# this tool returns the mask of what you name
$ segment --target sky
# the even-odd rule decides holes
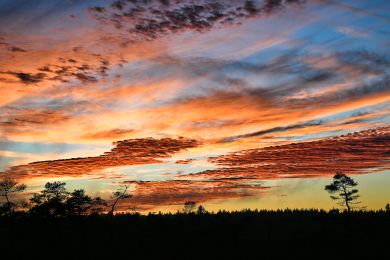
[[[390,3],[385,0],[293,0],[223,1],[127,0],[113,1],[83,0],[0,0],[0,176],[13,178],[28,185],[27,194],[40,190],[46,181],[65,180],[69,189],[84,188],[91,194],[109,199],[110,193],[122,185],[129,185],[133,197],[122,202],[120,208],[144,211],[176,211],[189,199],[205,206],[208,210],[255,208],[332,208],[336,206],[323,188],[339,170],[352,176],[359,182],[362,204],[372,209],[383,208],[390,200]]]

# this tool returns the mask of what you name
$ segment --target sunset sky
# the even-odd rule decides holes
[[[69,189],[84,188],[91,194],[106,197],[121,184],[130,184],[134,197],[123,202],[122,209],[137,209],[141,211],[176,211],[188,199],[205,205],[208,210],[254,208],[331,208],[336,206],[323,188],[338,170],[351,175],[359,182],[362,204],[373,209],[383,208],[390,199],[390,2],[386,0],[263,0],[254,1],[124,0],[119,1],[75,0],[0,0],[0,175],[9,176],[28,185],[27,195],[41,189],[45,181],[64,180]]]

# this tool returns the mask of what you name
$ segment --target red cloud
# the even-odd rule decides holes
[[[210,161],[224,167],[219,169],[207,171],[192,175],[197,178],[208,178],[213,179],[239,177],[262,180],[266,179],[300,177],[311,177],[321,175],[332,175],[338,171],[342,171],[350,173],[360,173],[370,170],[390,168],[390,126],[376,129],[358,132],[337,137],[328,138],[310,142],[295,143],[278,146],[274,146],[258,149],[253,149],[216,157],[209,158]]]
[[[130,134],[134,132],[134,130],[132,129],[111,129],[111,130],[95,132],[94,133],[90,133],[83,135],[83,138],[88,139],[115,139],[120,138],[128,134]]]
[[[25,165],[12,167],[4,174],[9,174],[16,178],[27,178],[43,176],[47,177],[68,176],[74,176],[91,175],[97,171],[112,167],[130,165],[145,164],[160,163],[160,159],[170,157],[171,155],[184,149],[194,147],[199,145],[198,141],[181,137],[177,139],[167,138],[159,139],[149,138],[125,140],[113,143],[116,145],[111,151],[99,156],[93,157],[65,159],[61,160],[44,161],[36,162]]]
[[[253,184],[245,182],[245,180],[235,179],[237,180],[220,180],[216,181],[185,180],[152,181],[148,182],[136,181],[127,181],[122,183],[137,185],[133,197],[122,204],[122,207],[128,209],[128,208],[137,207],[144,210],[153,208],[159,205],[182,205],[185,201],[192,200],[198,203],[213,199],[234,198],[252,195],[268,188],[263,186],[259,183]]]
[[[179,164],[188,164],[192,162],[193,161],[195,160],[193,159],[185,159],[183,160],[179,160],[174,163]]]

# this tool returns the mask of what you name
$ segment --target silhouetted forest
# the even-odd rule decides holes
[[[0,251],[5,254],[29,257],[35,256],[54,257],[60,256],[75,260],[84,257],[106,257],[111,260],[115,256],[124,255],[128,259],[303,259],[336,259],[343,256],[347,259],[366,257],[370,259],[380,256],[386,260],[389,255],[390,213],[385,211],[360,211],[350,212],[307,210],[262,211],[246,211],[235,212],[202,213],[152,214],[147,215],[131,214],[117,214],[112,218],[108,215],[78,216],[59,218],[43,218],[31,216],[20,216],[12,218],[2,218],[0,222]]]
[[[325,187],[345,210],[336,209],[328,211],[314,209],[300,210],[279,210],[275,211],[255,210],[209,212],[202,206],[193,201],[184,202],[182,210],[175,213],[151,213],[147,215],[114,213],[116,205],[120,200],[133,197],[128,192],[128,186],[123,186],[114,192],[110,202],[88,196],[82,189],[71,192],[67,191],[63,182],[48,182],[42,191],[34,194],[27,205],[19,205],[12,196],[26,189],[26,186],[11,180],[5,180],[0,183],[1,195],[6,199],[1,208],[0,221],[0,259],[12,258],[17,259],[38,257],[43,258],[58,258],[77,259],[97,257],[111,259],[122,256],[126,259],[338,259],[367,258],[380,257],[387,260],[390,255],[389,245],[390,223],[390,205],[386,205],[385,209],[377,211],[358,210],[351,207],[358,197],[356,183],[348,176],[338,173],[331,184]]]

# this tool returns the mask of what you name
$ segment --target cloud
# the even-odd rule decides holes
[[[99,171],[109,168],[114,167],[130,165],[160,163],[162,158],[167,158],[176,153],[182,150],[198,146],[200,144],[197,140],[182,138],[175,139],[169,138],[155,139],[151,138],[135,139],[120,141],[114,143],[115,147],[111,151],[99,156],[91,157],[56,160],[36,162],[25,165],[15,166],[10,168],[1,174],[10,175],[15,178],[23,178],[27,179],[37,177],[79,177],[87,175],[99,176]]]
[[[174,163],[179,164],[189,164],[195,160],[196,159],[184,159],[182,160],[178,160]]]
[[[44,73],[33,73],[15,72],[0,72],[0,74],[6,74],[13,75],[21,81],[22,83],[27,84],[31,84],[38,83],[42,81],[46,78],[47,75]]]
[[[27,52],[25,49],[14,46],[12,46],[8,48],[9,51],[14,52]]]
[[[303,129],[314,126],[327,125],[321,118],[383,102],[389,99],[389,84],[388,56],[364,51],[357,51],[307,57],[294,55],[290,53],[275,58],[265,63],[224,61],[199,59],[180,60],[176,63],[167,58],[159,60],[168,67],[178,65],[177,73],[192,77],[203,77],[207,79],[203,85],[198,84],[192,89],[182,92],[173,99],[164,103],[159,107],[144,112],[151,115],[155,113],[160,115],[159,122],[164,121],[165,115],[169,114],[169,122],[175,123],[188,133],[197,133],[203,137],[209,138],[211,133],[218,133],[220,139],[233,140],[249,137],[259,137],[265,135]],[[262,84],[255,84],[249,79],[254,77],[262,79]],[[333,63],[323,64],[327,59],[332,59]],[[242,77],[232,77],[232,71]],[[176,117],[175,111],[183,111]],[[148,126],[153,128],[153,122]]]
[[[125,181],[120,183],[127,184],[131,184],[135,186],[134,197],[121,203],[121,207],[125,209],[136,207],[143,209],[143,210],[152,209],[159,205],[182,205],[189,200],[199,203],[215,199],[225,199],[236,198],[253,195],[268,189],[270,188],[258,183],[252,183],[236,178],[238,179],[230,179],[214,181],[187,180],[150,181]]]
[[[197,85],[197,91],[189,92],[194,99],[197,95],[203,98],[208,94],[213,95],[218,91],[232,94],[245,92],[245,95],[255,98],[259,96],[273,102],[286,98],[293,100],[296,95],[301,92],[320,94],[315,97],[322,97],[322,92],[326,95],[327,88],[346,82],[353,82],[352,88],[348,89],[337,88],[329,97],[322,98],[327,102],[334,100],[335,96],[339,96],[338,101],[354,91],[357,97],[380,91],[377,87],[369,91],[356,91],[352,89],[365,88],[360,85],[366,85],[368,89],[381,80],[386,83],[389,72],[390,58],[385,54],[360,50],[332,53],[324,55],[318,54],[317,55],[301,53],[294,49],[276,56],[266,61],[254,58],[249,62],[233,60],[214,59],[199,57],[193,57],[183,58],[171,56],[161,56],[153,59],[151,65],[145,73],[149,71],[158,71],[169,75],[174,74],[184,78],[205,79],[206,83]],[[326,60],[333,60],[332,64],[322,65]],[[254,78],[263,83],[253,84]],[[368,77],[376,80],[362,81]],[[311,102],[306,94],[303,99],[307,99]],[[318,104],[318,99],[312,102]],[[177,101],[181,101],[179,96]]]
[[[61,128],[73,120],[75,114],[79,114],[86,110],[89,105],[85,102],[79,102],[65,98],[43,100],[33,96],[30,96],[30,98],[25,100],[21,100],[16,104],[1,107],[2,113],[0,116],[0,134],[4,135],[7,137],[17,135],[32,135],[39,133],[47,135],[47,131],[50,129]]]
[[[73,75],[79,80],[85,83],[88,82],[97,82],[97,79],[95,77],[91,76],[81,73],[74,73]]]
[[[193,174],[192,177],[197,178],[207,178],[215,180],[222,178],[236,177],[251,178],[259,180],[283,178],[308,177],[312,177],[324,175],[332,175],[336,172],[341,171],[347,173],[363,173],[380,169],[390,169],[390,127],[383,127],[375,129],[362,131],[344,135],[322,139],[316,141],[295,143],[241,151],[234,153],[213,157],[209,159],[213,163],[223,167],[222,168],[203,172],[198,174]]]
[[[60,57],[59,60],[60,64],[47,64],[41,67],[37,68],[37,70],[44,72],[51,77],[46,78],[50,81],[69,82],[70,79],[76,79],[83,83],[95,83],[103,77],[107,76],[107,72],[109,63],[106,59],[101,59],[96,66],[96,62],[88,64],[89,63],[81,63],[74,59],[65,59]]]
[[[205,0],[199,1],[186,0],[172,4],[168,1],[151,2],[121,1],[115,1],[111,5],[90,7],[89,10],[93,17],[105,25],[113,25],[116,29],[127,31],[132,37],[132,41],[137,41],[152,40],[167,35],[185,31],[205,31],[218,26],[222,26],[228,24],[237,24],[246,19],[255,17],[263,14],[270,15],[280,11],[290,5],[305,2],[300,0],[278,1],[272,1],[268,0],[261,3],[258,1],[222,1],[218,2]]]
[[[52,141],[62,137],[63,126],[68,129],[67,140],[85,142],[103,142],[110,139],[106,124],[115,129],[134,129],[133,135],[123,135],[124,138],[154,136],[158,133],[196,138],[200,137],[212,140],[236,140],[250,138],[256,142],[272,136],[276,138],[299,131],[303,135],[305,129],[313,129],[317,132],[327,131],[327,122],[323,121],[322,117],[355,109],[383,102],[390,98],[388,90],[388,56],[366,51],[340,52],[333,54],[300,56],[293,50],[265,61],[254,57],[251,62],[199,57],[180,57],[169,55],[163,55],[142,62],[142,66],[131,66],[128,70],[120,71],[125,75],[129,75],[130,79],[124,80],[99,82],[92,88],[82,84],[74,86],[67,84],[46,89],[39,88],[36,95],[29,95],[12,104],[13,108],[26,107],[18,112],[8,111],[6,106],[2,108],[3,115],[0,121],[4,127],[1,132],[6,132],[8,138],[17,138],[24,141],[37,140],[46,140],[48,130]],[[56,72],[65,79],[69,73],[76,73],[73,69],[79,69],[89,75],[92,66],[75,58],[72,62],[67,59],[59,61],[62,65],[58,67],[50,65],[41,69],[50,77],[55,77],[51,73]],[[53,123],[49,118],[45,125],[45,110],[50,117],[52,110],[61,119]],[[40,111],[39,115],[28,118],[31,110]],[[359,129],[371,127],[365,121],[361,121]],[[63,105],[54,109],[46,101]],[[313,128],[320,121],[325,123],[321,127]],[[110,141],[123,137],[117,133]],[[142,75],[154,75],[145,80]],[[38,120],[40,124],[39,129],[34,122]],[[305,121],[314,123],[305,126]]]
[[[367,37],[367,32],[362,32],[350,27],[345,26],[341,26],[336,29],[341,33],[343,33],[349,36],[360,38],[363,37]]]
[[[96,65],[94,63],[88,64],[79,64],[76,60],[72,59],[65,59],[60,57],[59,60],[60,64],[47,64],[30,70],[32,72],[6,71],[0,72],[0,74],[6,74],[11,75],[18,79],[25,84],[34,84],[42,82],[67,82],[71,79],[76,79],[83,83],[96,83],[98,80],[98,76],[102,77],[107,75],[107,71],[109,68],[105,65],[108,65],[106,60],[100,59],[100,64]]]
[[[13,112],[11,118],[7,116],[5,118],[1,117],[4,121],[0,121],[0,125],[4,127],[1,132],[6,131],[5,127],[11,127],[13,128],[6,132],[17,131],[15,128],[22,128],[31,125],[36,127],[40,125],[47,125],[59,123],[64,121],[70,118],[70,116],[63,113],[63,111],[47,110],[41,110],[29,111],[21,109]],[[22,129],[18,129],[19,131]]]
[[[284,132],[290,130],[299,129],[304,128],[309,126],[313,126],[322,125],[321,121],[315,120],[311,120],[311,121],[303,123],[282,127],[276,127],[269,129],[259,131],[242,135],[234,136],[223,139],[221,142],[230,142],[243,138],[253,137],[265,135],[271,133],[280,132]]]
[[[5,38],[0,36],[0,47],[2,46],[6,48],[8,51],[13,52],[28,52],[24,49],[16,46],[14,46],[11,44],[5,41]]]
[[[92,133],[88,133],[84,135],[83,134],[83,138],[90,139],[106,139],[110,140],[122,138],[124,136],[132,133],[135,131],[132,129],[111,129],[109,130],[101,131]]]

